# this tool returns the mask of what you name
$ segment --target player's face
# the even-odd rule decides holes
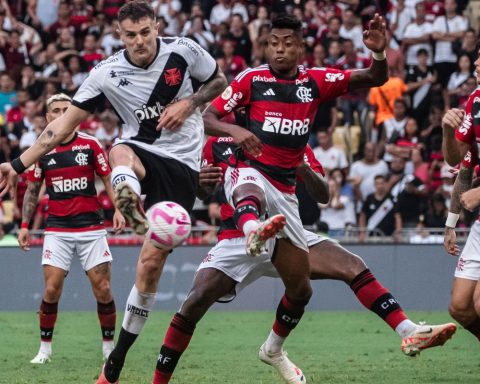
[[[157,39],[157,30],[158,26],[154,20],[148,17],[144,17],[134,23],[131,19],[126,19],[119,23],[119,30],[121,39],[125,45],[130,60],[137,66],[144,67],[153,61],[157,48],[156,37]]]
[[[63,115],[71,104],[69,101],[54,101],[50,106],[48,111],[46,115],[47,122],[49,123],[53,121]]]
[[[303,41],[295,34],[293,30],[287,29],[272,29],[268,39],[268,45],[266,51],[268,62],[275,72],[289,76],[295,75],[296,71],[296,67],[303,51]]]

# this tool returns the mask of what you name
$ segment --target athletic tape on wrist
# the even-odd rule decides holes
[[[386,53],[385,51],[379,52],[373,52],[372,50],[372,55],[373,59],[378,61],[382,61],[386,59]]]
[[[27,169],[21,160],[20,157],[16,157],[11,163],[12,168],[14,169],[17,174],[21,174],[22,173]]]
[[[458,220],[459,218],[459,214],[451,213],[453,212],[448,212],[448,214],[445,226],[452,228],[455,228]]]

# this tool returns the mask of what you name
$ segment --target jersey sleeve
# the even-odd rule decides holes
[[[463,159],[462,162],[463,167],[468,168],[474,168],[478,163],[478,152],[476,148],[476,146],[472,145],[470,149],[466,154]]]
[[[224,91],[223,93],[212,101],[212,106],[220,113],[220,117],[224,117],[231,112],[245,106],[249,103],[250,95],[250,76],[244,74],[244,72],[240,73]]]
[[[207,140],[207,141],[204,146],[202,156],[202,166],[205,166],[209,164],[213,164],[214,166],[213,146],[214,139],[212,137]]]
[[[202,83],[206,83],[215,76],[218,70],[218,66],[214,58],[198,44],[192,40],[187,38],[178,38],[177,44],[188,65],[189,70],[191,77]]]
[[[104,150],[101,146],[96,140],[94,146],[93,144],[94,154],[94,162],[95,172],[100,176],[106,176],[108,175],[112,172],[108,163],[106,154]]]
[[[98,105],[101,105],[101,101],[104,97],[103,89],[104,73],[103,67],[101,65],[105,62],[101,62],[89,72],[89,75],[81,85],[73,97],[72,104],[77,107],[92,113],[94,112]]]
[[[346,93],[348,89],[348,86],[350,78],[350,71],[347,71],[330,68],[314,68],[308,71],[315,80],[317,84],[320,91],[320,102],[322,102],[334,99]]]
[[[27,172],[27,180],[30,182],[41,182],[44,178],[44,173],[38,162],[34,164],[32,168],[30,168]]]
[[[457,140],[467,143],[472,144],[475,142],[475,136],[473,128],[473,123],[472,110],[473,98],[471,94],[466,105],[464,117],[462,125],[456,129],[455,135]]]

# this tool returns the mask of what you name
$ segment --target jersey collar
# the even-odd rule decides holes
[[[280,79],[287,80],[293,80],[297,79],[300,73],[298,66],[297,65],[297,70],[295,75],[290,77],[291,76],[287,76],[277,73],[269,64],[269,69],[272,74],[276,77]]]

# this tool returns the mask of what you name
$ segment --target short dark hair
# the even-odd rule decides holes
[[[429,55],[428,51],[425,48],[421,48],[417,50],[416,56],[422,55],[426,55],[427,56]]]
[[[302,26],[302,22],[295,17],[291,15],[285,14],[281,14],[272,19],[271,25],[271,29],[289,29],[293,30],[295,34],[299,35],[301,38],[303,35]]]
[[[387,179],[385,175],[379,174],[374,177],[374,181],[381,179],[384,181],[387,181]]]
[[[153,9],[150,4],[146,1],[142,0],[134,0],[123,5],[120,9],[118,13],[118,22],[120,23],[126,19],[130,19],[134,22],[138,22],[141,18],[147,17],[155,21],[155,14]]]

